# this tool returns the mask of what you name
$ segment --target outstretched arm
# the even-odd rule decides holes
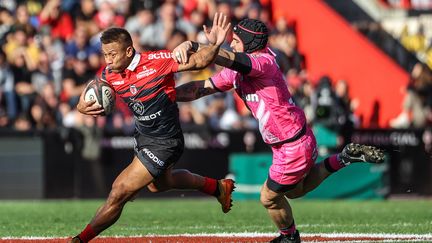
[[[252,64],[250,58],[244,53],[236,53],[220,48],[217,55],[215,59],[216,64],[239,72],[243,74],[248,74],[252,68]],[[206,45],[191,41],[185,41],[174,49],[174,53],[179,53],[173,58],[179,63],[188,63],[188,52],[198,52],[204,49],[209,47]]]
[[[212,83],[209,79],[204,80],[192,81],[176,87],[176,100],[179,102],[183,102],[192,101],[208,95],[210,95],[217,92]]]
[[[221,45],[225,40],[227,34],[230,27],[230,23],[227,23],[227,17],[221,13],[220,14],[216,13],[213,21],[213,25],[210,31],[207,31],[207,27],[204,26],[205,33],[207,37],[210,41],[210,45],[202,48],[195,53],[191,55],[188,62],[184,63],[180,63],[178,70],[179,71],[199,70],[204,68],[214,61],[219,51]],[[181,59],[181,53],[177,52],[173,52],[176,59]]]

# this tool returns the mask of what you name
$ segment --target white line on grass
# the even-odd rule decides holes
[[[395,239],[420,240],[432,240],[432,234],[399,234],[377,233],[370,233],[372,234],[364,233],[301,233],[301,237],[311,237],[340,238],[372,238]],[[192,234],[181,234],[159,235],[154,234],[142,235],[136,235],[132,236],[126,235],[106,236],[102,236],[99,238],[108,238],[112,237],[117,238],[127,237],[127,238],[150,237],[179,237],[183,236],[188,237],[252,237],[273,237],[277,235],[277,233],[270,233],[248,232],[242,233],[220,233],[210,234],[206,233]],[[48,239],[66,239],[69,237],[43,237],[26,236],[22,237],[1,237],[0,239],[4,240],[15,239],[39,240]]]

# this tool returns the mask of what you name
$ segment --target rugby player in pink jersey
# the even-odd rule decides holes
[[[341,153],[330,156],[321,163],[315,164],[317,156],[317,146],[313,131],[307,126],[304,111],[295,105],[292,98],[283,75],[276,62],[275,55],[267,46],[268,30],[264,23],[258,20],[245,19],[233,28],[232,52],[220,48],[215,63],[225,67],[222,71],[206,80],[188,82],[176,88],[177,94],[177,101],[191,101],[210,94],[227,91],[233,88],[242,99],[259,123],[259,129],[263,139],[271,147],[273,154],[272,164],[269,169],[268,177],[261,190],[261,203],[267,210],[270,217],[279,230],[280,235],[270,242],[300,242],[300,235],[295,225],[292,211],[288,199],[301,197],[321,184],[328,176],[351,163],[358,162],[383,163],[384,159],[383,151],[371,146],[355,144],[348,144]],[[188,61],[188,52],[195,52],[206,45],[187,41],[180,45],[173,51],[177,62],[184,63]]]

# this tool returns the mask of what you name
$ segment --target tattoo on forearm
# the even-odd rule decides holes
[[[208,95],[212,93],[212,90],[204,87],[204,81],[198,81],[194,82],[190,82],[177,87],[176,89],[177,97],[177,101],[184,102],[195,100],[204,96]]]
[[[219,46],[208,46],[206,47],[201,49],[197,52],[194,55],[195,61],[195,65],[194,69],[202,69],[206,67],[212,62],[213,62],[216,57],[217,52],[218,54]]]

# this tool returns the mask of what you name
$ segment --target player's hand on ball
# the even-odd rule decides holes
[[[105,112],[104,111],[103,107],[94,100],[85,101],[84,97],[85,93],[85,90],[84,90],[81,95],[78,103],[77,106],[78,111],[83,114],[87,115],[91,115],[96,116],[101,115]]]
[[[89,82],[80,97],[80,100],[77,106],[78,110],[83,114],[96,116],[101,115],[106,115],[111,114],[115,107],[115,98],[116,96],[115,91],[110,84],[97,78],[95,78]]]
[[[173,58],[177,63],[184,64],[188,62],[188,51],[191,50],[192,46],[192,44],[190,41],[186,41],[182,43],[173,50],[173,54],[172,56]]]

